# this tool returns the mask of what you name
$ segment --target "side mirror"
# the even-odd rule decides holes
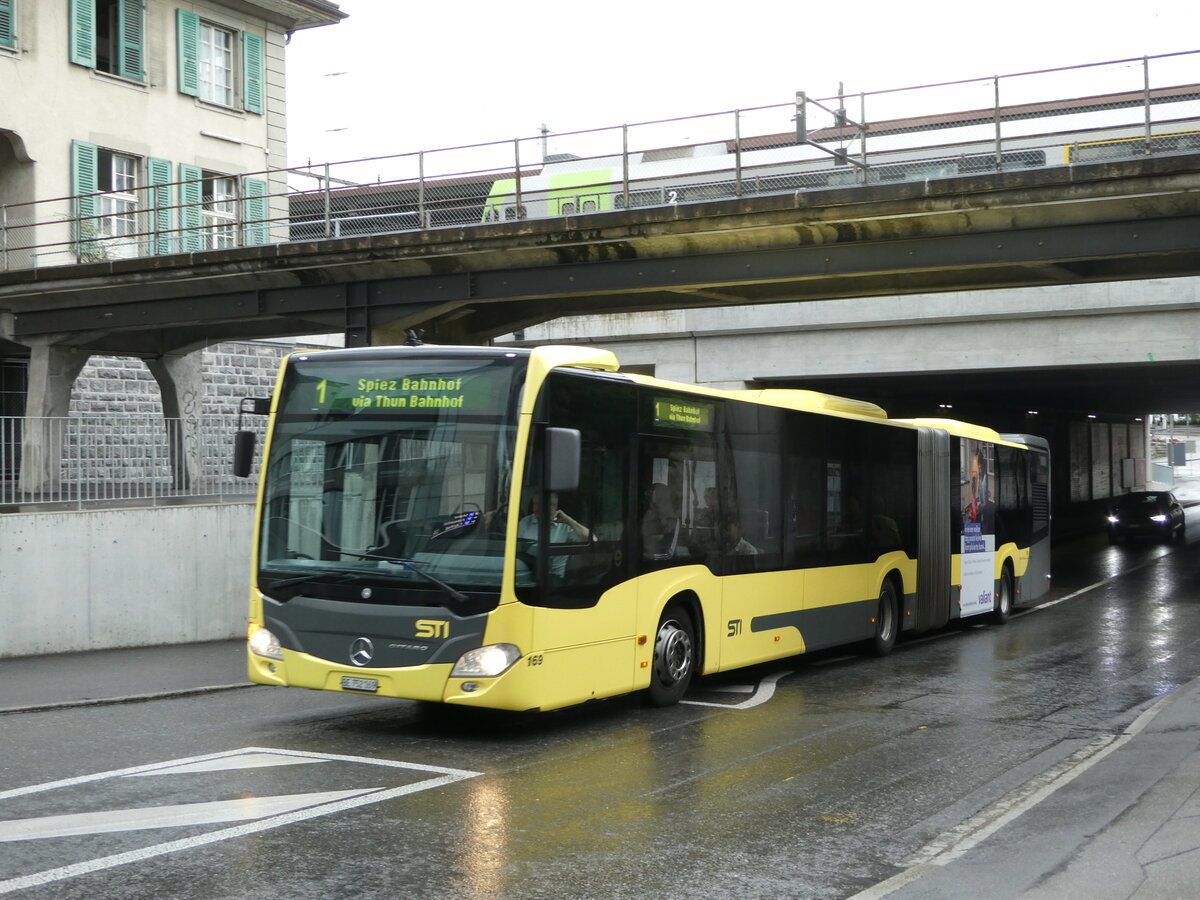
[[[249,476],[251,472],[256,442],[256,436],[254,431],[236,431],[234,435],[232,471],[235,476],[245,478]]]
[[[581,432],[575,429],[548,427],[545,432],[546,478],[546,490],[557,492],[568,492],[576,490],[579,486],[581,462]]]
[[[232,471],[235,476],[244,478],[249,476],[251,472],[256,441],[255,432],[242,429],[242,417],[247,414],[256,415],[270,415],[270,398],[243,398],[240,402],[238,412],[238,429],[235,433],[234,438]]]

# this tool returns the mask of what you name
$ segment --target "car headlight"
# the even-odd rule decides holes
[[[1111,524],[1119,524],[1119,520],[1117,516],[1113,515],[1109,515],[1106,520]]]
[[[463,654],[456,663],[451,673],[451,677],[495,677],[505,672],[521,658],[521,651],[513,644],[493,644],[471,650]]]
[[[1163,514],[1151,516],[1151,521],[1158,523],[1164,523],[1168,521],[1168,516]]]
[[[249,626],[248,639],[249,649],[255,654],[263,657],[283,661],[281,647],[278,638],[271,632],[261,625],[252,624]]]

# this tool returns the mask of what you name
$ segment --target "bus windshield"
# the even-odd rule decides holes
[[[503,559],[503,530],[515,440],[517,399],[526,364],[523,356],[482,352],[437,355],[436,348],[420,348],[399,359],[370,351],[337,351],[293,357],[285,373],[265,473],[259,564],[259,588],[279,601],[300,593],[332,599],[446,605],[465,600],[464,592],[499,594]]]

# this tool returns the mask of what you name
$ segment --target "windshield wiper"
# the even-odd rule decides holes
[[[277,588],[291,586],[326,578],[335,578],[340,581],[351,576],[358,576],[362,573],[337,572],[324,572],[320,573],[314,573],[288,578],[271,583],[273,588]]]
[[[339,581],[351,580],[362,577],[366,573],[354,571],[322,571],[283,579],[272,583],[270,589],[272,590],[289,587],[324,579]]]
[[[397,565],[438,587],[453,601],[463,606],[469,604],[470,598],[466,595],[441,579],[424,570],[414,560],[377,554],[363,554],[342,550],[343,555],[361,559],[382,561]],[[343,571],[316,572],[288,578],[272,583],[271,590],[293,586],[324,579],[332,579],[338,581],[351,580],[382,573],[371,571]]]
[[[439,578],[423,570],[413,560],[384,556],[374,556],[377,558],[401,566],[438,587],[449,597],[459,604],[467,604],[469,599],[466,595]]]

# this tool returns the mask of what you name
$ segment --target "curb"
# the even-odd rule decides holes
[[[0,716],[7,715],[36,712],[148,702],[153,700],[175,698],[229,691],[259,686],[251,682],[232,684],[207,686],[154,693],[127,695],[118,697],[89,699],[66,701],[0,708]]]

